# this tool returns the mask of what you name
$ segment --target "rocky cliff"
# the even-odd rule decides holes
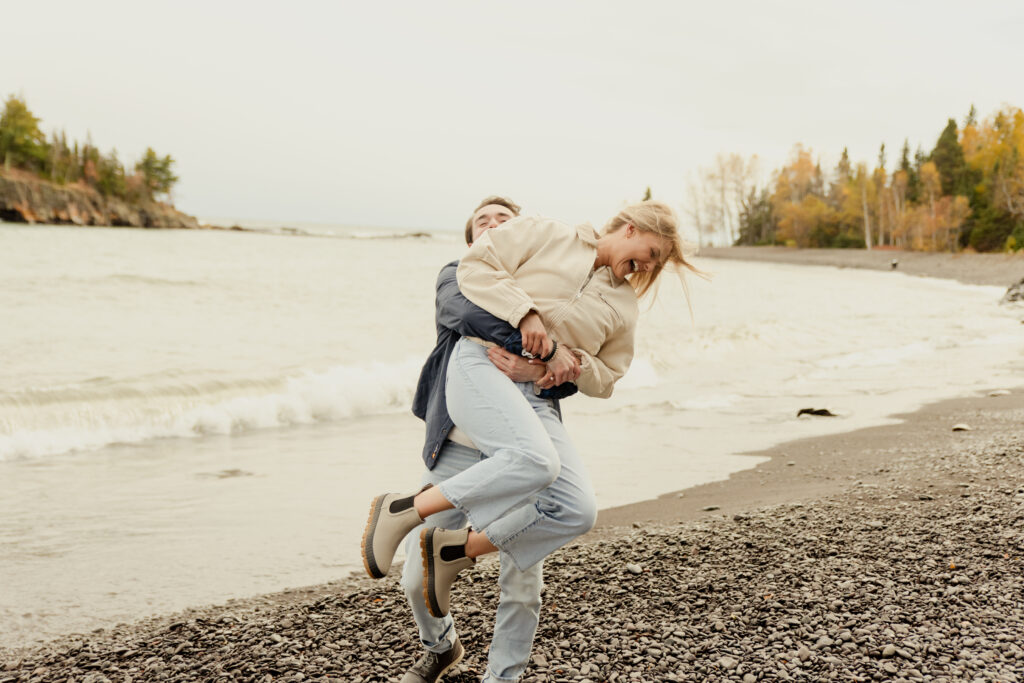
[[[117,226],[159,228],[200,228],[198,222],[194,217],[181,213],[169,205],[157,202],[128,203],[121,199],[104,197],[90,188],[79,185],[60,185],[20,175],[0,175],[0,220],[23,223],[68,224],[88,226]]]

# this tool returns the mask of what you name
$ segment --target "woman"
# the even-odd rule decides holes
[[[488,359],[486,342],[463,337],[454,349],[447,374],[447,404],[454,423],[488,458],[438,485],[409,495],[385,494],[373,500],[363,542],[363,560],[370,576],[384,576],[402,537],[429,515],[456,507],[469,518],[470,528],[458,530],[425,528],[421,535],[425,598],[432,614],[439,617],[448,613],[450,588],[459,571],[473,565],[477,556],[502,549],[522,571],[594,526],[596,505],[589,478],[553,407],[537,391],[574,380],[583,393],[598,397],[610,397],[615,382],[626,373],[632,358],[639,297],[651,291],[666,264],[695,270],[685,259],[673,211],[664,203],[649,201],[627,207],[608,222],[600,236],[588,224],[573,228],[541,218],[516,218],[482,235],[458,266],[459,287],[469,300],[521,330],[524,350],[547,361],[548,374],[536,383],[513,383]]]

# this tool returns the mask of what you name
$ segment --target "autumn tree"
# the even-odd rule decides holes
[[[687,180],[686,193],[686,201],[684,205],[684,210],[697,232],[698,246],[711,245],[711,236],[715,230],[715,225],[710,220],[707,197],[709,193],[704,181],[705,175],[701,171],[697,180],[691,177]]]

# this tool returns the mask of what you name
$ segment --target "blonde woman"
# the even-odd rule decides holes
[[[664,203],[648,201],[626,207],[608,222],[600,235],[589,224],[573,228],[544,218],[518,217],[482,234],[462,260],[456,275],[465,298],[521,330],[523,350],[546,361],[548,373],[537,382],[514,383],[488,359],[488,342],[466,337],[456,343],[447,372],[447,405],[455,425],[487,458],[443,482],[413,494],[384,494],[373,500],[363,542],[363,561],[371,577],[385,576],[401,539],[429,515],[455,508],[464,513],[471,526],[457,530],[426,527],[421,534],[425,598],[431,613],[439,618],[449,612],[450,589],[458,573],[474,564],[477,557],[500,549],[523,571],[592,527],[597,513],[593,489],[581,459],[568,436],[551,401],[539,397],[539,391],[573,380],[584,394],[607,398],[632,361],[639,297],[650,292],[666,266],[694,269],[685,259],[674,212]],[[516,680],[521,672],[488,672],[486,680]],[[533,633],[519,635],[532,644]]]

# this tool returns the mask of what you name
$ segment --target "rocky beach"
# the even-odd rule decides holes
[[[988,391],[930,405],[885,426],[795,441],[762,452],[770,460],[720,481],[602,512],[592,533],[547,560],[541,624],[526,681],[1018,681],[1024,679],[1024,435],[1024,387],[993,387]],[[377,583],[356,575],[336,582],[245,599],[66,637],[34,647],[0,650],[0,683],[39,681],[397,681],[420,653],[413,622],[395,575]],[[452,608],[468,656],[445,680],[466,683],[478,680],[485,667],[497,593],[497,563],[487,559],[455,585]],[[956,263],[966,281],[981,283],[993,267]],[[876,258],[875,252],[840,252],[847,265]],[[997,284],[1008,285],[1022,276],[1019,259]],[[918,274],[949,277],[944,265]],[[795,263],[807,256],[788,250]]]
[[[907,417],[903,424],[864,430],[837,438],[810,439],[772,450],[773,461],[727,482],[604,513],[592,536],[555,554],[547,563],[543,613],[528,681],[771,681],[775,680],[1018,681],[1024,677],[1024,441],[1017,426],[1024,417],[1024,393],[948,401]],[[377,582],[356,576],[345,581],[239,601],[66,638],[35,649],[5,652],[0,681],[304,681],[396,681],[418,654],[415,632],[396,577]],[[456,586],[454,613],[469,654],[449,681],[475,682],[485,666],[496,595],[496,562],[484,562]],[[971,420],[972,431],[951,432],[950,420]]]
[[[952,279],[966,284],[989,285],[1007,287],[1024,277],[1024,252],[1008,253],[943,253],[906,251],[889,248],[877,248],[869,251],[861,249],[803,249],[768,246],[702,247],[698,255],[703,258],[774,262],[804,265],[829,266],[841,268],[858,268],[899,272],[917,276]]]

